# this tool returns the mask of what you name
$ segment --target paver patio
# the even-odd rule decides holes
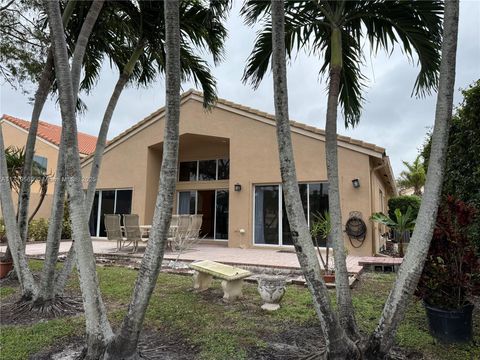
[[[230,248],[223,245],[197,244],[195,248],[187,251],[179,256],[179,261],[187,262],[203,260],[210,260],[232,265],[237,265],[267,267],[290,269],[300,269],[296,254],[287,250],[250,248],[251,249],[234,248]],[[94,254],[103,255],[119,254],[127,256],[142,258],[146,243],[139,243],[139,252],[134,254],[128,253],[128,250],[120,252],[115,252],[116,248],[116,243],[94,238],[93,243]],[[367,258],[347,255],[347,268],[350,274],[356,274],[362,271],[363,266],[358,263]],[[26,254],[32,256],[42,256],[45,252],[45,243],[27,243]],[[71,245],[71,241],[61,241],[59,253],[67,253]],[[178,254],[167,250],[164,257],[167,260],[175,260]],[[0,246],[0,252],[5,252],[6,245]],[[372,258],[382,261],[381,258]],[[369,261],[373,260],[370,256]]]

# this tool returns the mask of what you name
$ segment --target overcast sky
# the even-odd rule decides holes
[[[410,96],[418,69],[398,50],[390,56],[379,54],[375,58],[368,56],[363,72],[370,80],[364,95],[366,100],[360,124],[353,129],[344,129],[343,120],[339,118],[339,130],[342,134],[373,143],[386,148],[396,175],[402,170],[402,160],[412,161],[416,156],[428,129],[433,125],[435,102],[435,96],[419,99]],[[244,25],[239,15],[240,2],[236,1],[228,21],[229,37],[226,43],[225,61],[213,71],[218,83],[218,96],[254,108],[273,113],[272,82],[271,76],[267,77],[256,91],[241,82],[244,65],[255,40],[255,30]],[[291,119],[324,129],[326,106],[326,83],[318,77],[319,60],[301,53],[288,68],[289,106]],[[464,88],[480,77],[480,0],[461,0],[457,65],[455,105],[462,100],[458,89]],[[160,79],[148,89],[129,88],[123,92],[112,121],[108,138],[113,137],[164,105],[164,79]],[[96,88],[89,96],[82,96],[90,111],[79,118],[79,130],[93,135],[97,135],[103,113],[118,75],[106,65]],[[31,106],[28,102],[28,97],[10,88],[8,84],[1,84],[0,112],[30,120]],[[52,123],[61,124],[58,106],[50,100],[43,111],[41,119]],[[187,90],[193,85],[184,83],[183,89]]]

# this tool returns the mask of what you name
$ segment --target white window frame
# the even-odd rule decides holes
[[[116,213],[117,201],[117,192],[120,191],[127,190],[131,190],[132,192],[131,207],[133,204],[133,188],[106,188],[104,189],[96,189],[95,192],[96,193],[98,192],[97,216],[97,222],[95,234],[94,236],[97,237],[101,237],[99,236],[100,230],[101,212],[102,198],[102,192],[105,191],[113,191],[115,192],[114,199],[114,213]],[[93,212],[93,207],[92,210]]]
[[[259,184],[253,184],[253,189],[252,193],[253,197],[252,201],[253,205],[252,210],[253,208],[252,232],[253,246],[270,247],[293,247],[293,245],[283,245],[283,208],[282,204],[283,200],[283,185],[280,183],[261,183]],[[278,212],[279,216],[278,233],[278,244],[264,244],[256,243],[255,238],[255,205],[256,207],[255,198],[255,189],[258,185],[258,187],[267,186],[277,186],[279,191],[278,202]],[[312,182],[299,182],[298,185],[307,185],[307,225],[310,229],[310,184],[322,184],[329,183],[326,181],[316,181]],[[303,203],[302,208],[303,210]]]
[[[215,193],[214,198],[215,203],[214,212],[214,219],[213,240],[220,241],[228,241],[228,239],[217,239],[216,236],[216,226],[217,218],[216,214],[217,204],[217,197],[218,191],[227,191],[229,194],[229,189],[227,188],[217,188],[215,189],[205,189],[197,190],[199,189],[187,190],[177,190],[177,200],[176,213],[179,214],[180,198],[180,193],[185,192],[190,192],[188,193],[194,192],[195,194],[195,215],[198,214],[198,192],[201,191],[206,190],[206,191],[210,190],[214,190]]]

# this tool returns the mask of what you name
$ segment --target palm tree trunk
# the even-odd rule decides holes
[[[141,39],[138,45],[118,79],[104,114],[97,140],[93,162],[92,162],[86,199],[86,208],[90,212],[93,205],[94,198],[98,177],[106,143],[109,126],[114,112],[120,96],[134,69],[135,65],[139,58],[143,53],[145,45],[145,40]]]
[[[32,173],[33,158],[35,146],[38,127],[38,121],[49,93],[54,77],[54,68],[53,54],[51,49],[49,49],[45,65],[42,71],[35,97],[31,120],[25,150],[25,156],[22,174],[22,178],[18,202],[18,223],[20,235],[23,242],[23,248],[26,245],[28,228],[28,215],[31,186],[30,180]],[[65,27],[71,16],[76,5],[76,0],[69,0],[62,16],[63,23]]]
[[[65,174],[65,138],[66,134],[62,131],[60,148],[58,157],[56,174],[57,180],[54,192],[46,246],[45,260],[43,266],[41,286],[39,294],[36,300],[38,304],[55,298],[54,284],[55,274],[55,266],[57,262],[59,247],[61,238],[64,209],[66,184],[64,180]],[[92,4],[83,23],[77,39],[72,61],[71,75],[74,92],[74,101],[77,101],[81,70],[88,40],[93,30],[94,26],[103,6],[103,0],[96,0]]]
[[[32,274],[29,269],[27,261],[18,229],[16,219],[8,176],[8,172],[4,146],[3,133],[0,126],[0,172],[1,176],[0,181],[0,202],[6,229],[8,244],[11,250],[11,254],[14,262],[14,267],[22,289],[22,297],[25,299],[29,299],[35,296],[38,291],[33,278]]]
[[[78,148],[77,130],[75,115],[75,99],[72,79],[69,67],[67,49],[60,14],[60,9],[58,1],[49,1],[47,5],[50,30],[54,50],[55,70],[58,86],[63,128],[65,133],[65,139],[67,186],[72,225],[72,229],[79,270],[80,285],[82,292],[86,322],[87,352],[85,356],[89,359],[99,359],[103,353],[105,347],[113,335],[106,313],[106,309],[102,300],[98,281],[94,254],[88,226],[88,218],[86,214]],[[75,87],[75,92],[79,91]]]
[[[166,38],[165,42],[166,52],[166,109],[164,134],[163,155],[158,192],[152,228],[136,282],[132,299],[118,334],[108,348],[105,359],[137,359],[137,345],[146,310],[157,280],[163,258],[165,246],[171,219],[176,182],[179,138],[180,92],[181,71],[180,64],[180,43],[179,4],[178,0],[165,1],[165,28]]]
[[[36,207],[35,208],[31,213],[28,220],[28,225],[32,221],[42,205],[46,196],[48,189],[48,187],[49,177],[47,176],[44,177],[39,180],[41,189],[40,193],[40,197]]]
[[[347,336],[340,324],[331,305],[327,289],[322,277],[319,263],[304,213],[298,186],[296,174],[288,113],[288,94],[286,70],[284,22],[284,1],[272,0],[272,66],[274,85],[274,91],[277,137],[281,172],[285,204],[293,241],[300,264],[309,288],[313,296],[314,306],[320,321],[325,338],[330,359],[344,359],[355,358],[357,354],[357,347]]]
[[[56,274],[54,284],[54,292],[55,296],[62,296],[64,292],[66,284],[75,264],[75,247],[73,242],[64,262],[62,269]]]
[[[336,27],[332,29],[331,42],[331,50],[330,77],[328,100],[325,131],[326,143],[326,154],[327,176],[329,184],[329,210],[331,217],[331,234],[333,242],[335,267],[335,280],[337,300],[337,304],[340,322],[350,338],[357,340],[359,335],[355,319],[349,284],[348,273],[346,262],[346,253],[344,244],[339,184],[338,157],[337,130],[337,112],[340,87],[342,64],[342,51],[341,30]]]
[[[365,351],[366,359],[379,359],[384,357],[392,347],[399,324],[404,317],[408,305],[421,275],[432,237],[441,195],[441,190],[444,174],[450,124],[452,113],[455,78],[456,55],[458,28],[459,5],[458,0],[445,1],[444,18],[444,26],[442,50],[442,56],[434,128],[432,135],[432,145],[424,194],[422,200],[414,231],[409,244],[409,249],[403,261],[393,288],[389,295],[380,320],[376,329],[370,338]]]
[[[53,299],[56,295],[53,290],[54,284],[55,272],[62,231],[66,187],[65,180],[65,133],[62,136],[57,163],[56,176],[57,180],[55,184],[50,218],[46,244],[45,257],[42,271],[40,289],[36,302],[44,302]]]
[[[109,127],[115,109],[119,99],[132,73],[136,63],[144,51],[145,41],[146,40],[142,39],[118,79],[104,114],[97,140],[95,151],[90,174],[87,192],[85,201],[86,203],[87,214],[91,214],[98,177],[106,143]],[[63,294],[64,287],[69,276],[74,266],[73,258],[74,256],[74,242],[72,242],[72,246],[69,252],[64,266],[57,278],[54,294],[59,295]]]

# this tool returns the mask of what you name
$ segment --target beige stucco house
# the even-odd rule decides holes
[[[55,177],[62,127],[57,125],[42,121],[39,121],[35,146],[34,159],[38,166],[44,169],[45,173],[51,176],[46,196],[35,218],[49,218],[50,212],[54,187],[53,181]],[[19,148],[25,148],[30,127],[30,122],[16,117],[4,114],[0,119],[0,124],[3,134],[5,149],[11,146]],[[97,138],[91,135],[79,132],[78,139],[80,157],[83,158],[94,152]],[[38,204],[40,189],[38,183],[33,183],[31,190],[31,196],[30,211]],[[13,192],[15,206],[17,205],[18,199],[17,194]]]
[[[204,110],[202,94],[190,89],[181,96],[179,170],[174,209],[175,214],[203,214],[202,234],[212,242],[227,244],[231,247],[280,247],[291,246],[288,222],[283,206],[274,116],[222,99],[209,111]],[[151,224],[158,187],[161,161],[165,109],[163,107],[111,140],[106,148],[98,182],[94,207],[90,220],[91,233],[95,236],[105,236],[103,213],[138,213],[143,224]],[[352,211],[358,212],[368,226],[365,241],[350,240],[345,234],[345,242],[350,255],[371,255],[379,249],[380,230],[368,220],[373,211],[386,211],[387,199],[397,192],[389,159],[383,148],[344,136],[338,136],[342,210],[344,224]],[[308,222],[314,222],[314,214],[328,210],[328,187],[325,162],[325,131],[292,121],[292,135],[297,173]],[[83,160],[82,169],[85,178],[90,172],[92,155]]]

